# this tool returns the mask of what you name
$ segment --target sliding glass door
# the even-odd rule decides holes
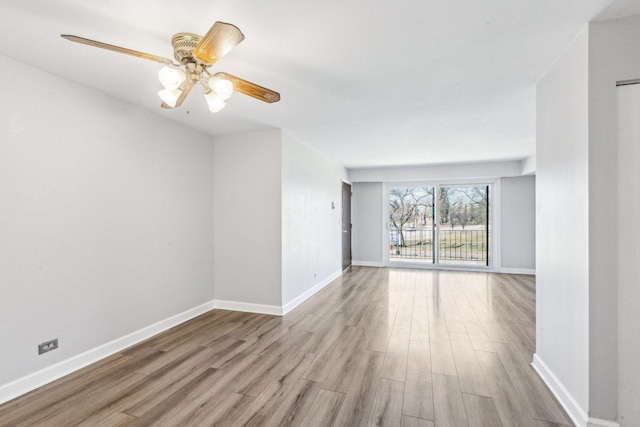
[[[490,267],[491,263],[491,188],[491,184],[439,184],[430,186],[393,186],[388,189],[388,257],[390,264],[414,264],[477,267]]]

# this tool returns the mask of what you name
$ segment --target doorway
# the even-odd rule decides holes
[[[388,264],[407,264],[485,268],[491,267],[492,259],[492,221],[491,184],[447,184],[398,186],[388,187]]]
[[[351,220],[351,200],[352,194],[350,185],[344,182],[342,184],[342,271],[344,271],[351,266],[352,259],[351,236],[352,227]]]

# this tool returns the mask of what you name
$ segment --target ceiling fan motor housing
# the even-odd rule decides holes
[[[199,35],[192,33],[177,33],[172,38],[172,44],[174,51],[174,58],[181,64],[185,65],[188,63],[195,63],[206,68],[212,64],[203,61],[199,58],[193,55],[193,51],[202,37]]]

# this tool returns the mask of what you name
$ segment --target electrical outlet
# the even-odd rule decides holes
[[[41,354],[45,353],[58,348],[58,340],[56,337],[56,339],[42,343],[38,345],[38,353]]]

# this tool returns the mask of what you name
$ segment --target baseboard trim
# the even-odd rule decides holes
[[[264,314],[282,316],[283,314],[283,310],[281,306],[269,305],[223,300],[214,300],[214,308],[218,309]]]
[[[620,427],[620,424],[616,422],[612,421],[604,420],[593,418],[589,418],[587,424],[588,427]]]
[[[301,304],[329,284],[342,275],[342,271],[337,271],[332,274],[314,286],[310,289],[283,306],[282,309],[282,314],[286,314]]]
[[[353,266],[357,266],[376,267],[384,267],[384,263],[380,262],[362,261],[355,261],[355,260],[351,262]]]
[[[531,365],[554,395],[564,409],[575,424],[579,427],[587,427],[589,419],[587,413],[578,403],[555,375],[537,354],[533,354],[533,361]]]
[[[537,274],[535,269],[511,268],[500,268],[498,273],[511,274],[533,275]]]
[[[211,301],[165,319],[146,327],[77,355],[1,386],[0,387],[0,404],[4,403],[87,366],[125,349],[173,327],[207,312],[214,308],[214,303]]]

